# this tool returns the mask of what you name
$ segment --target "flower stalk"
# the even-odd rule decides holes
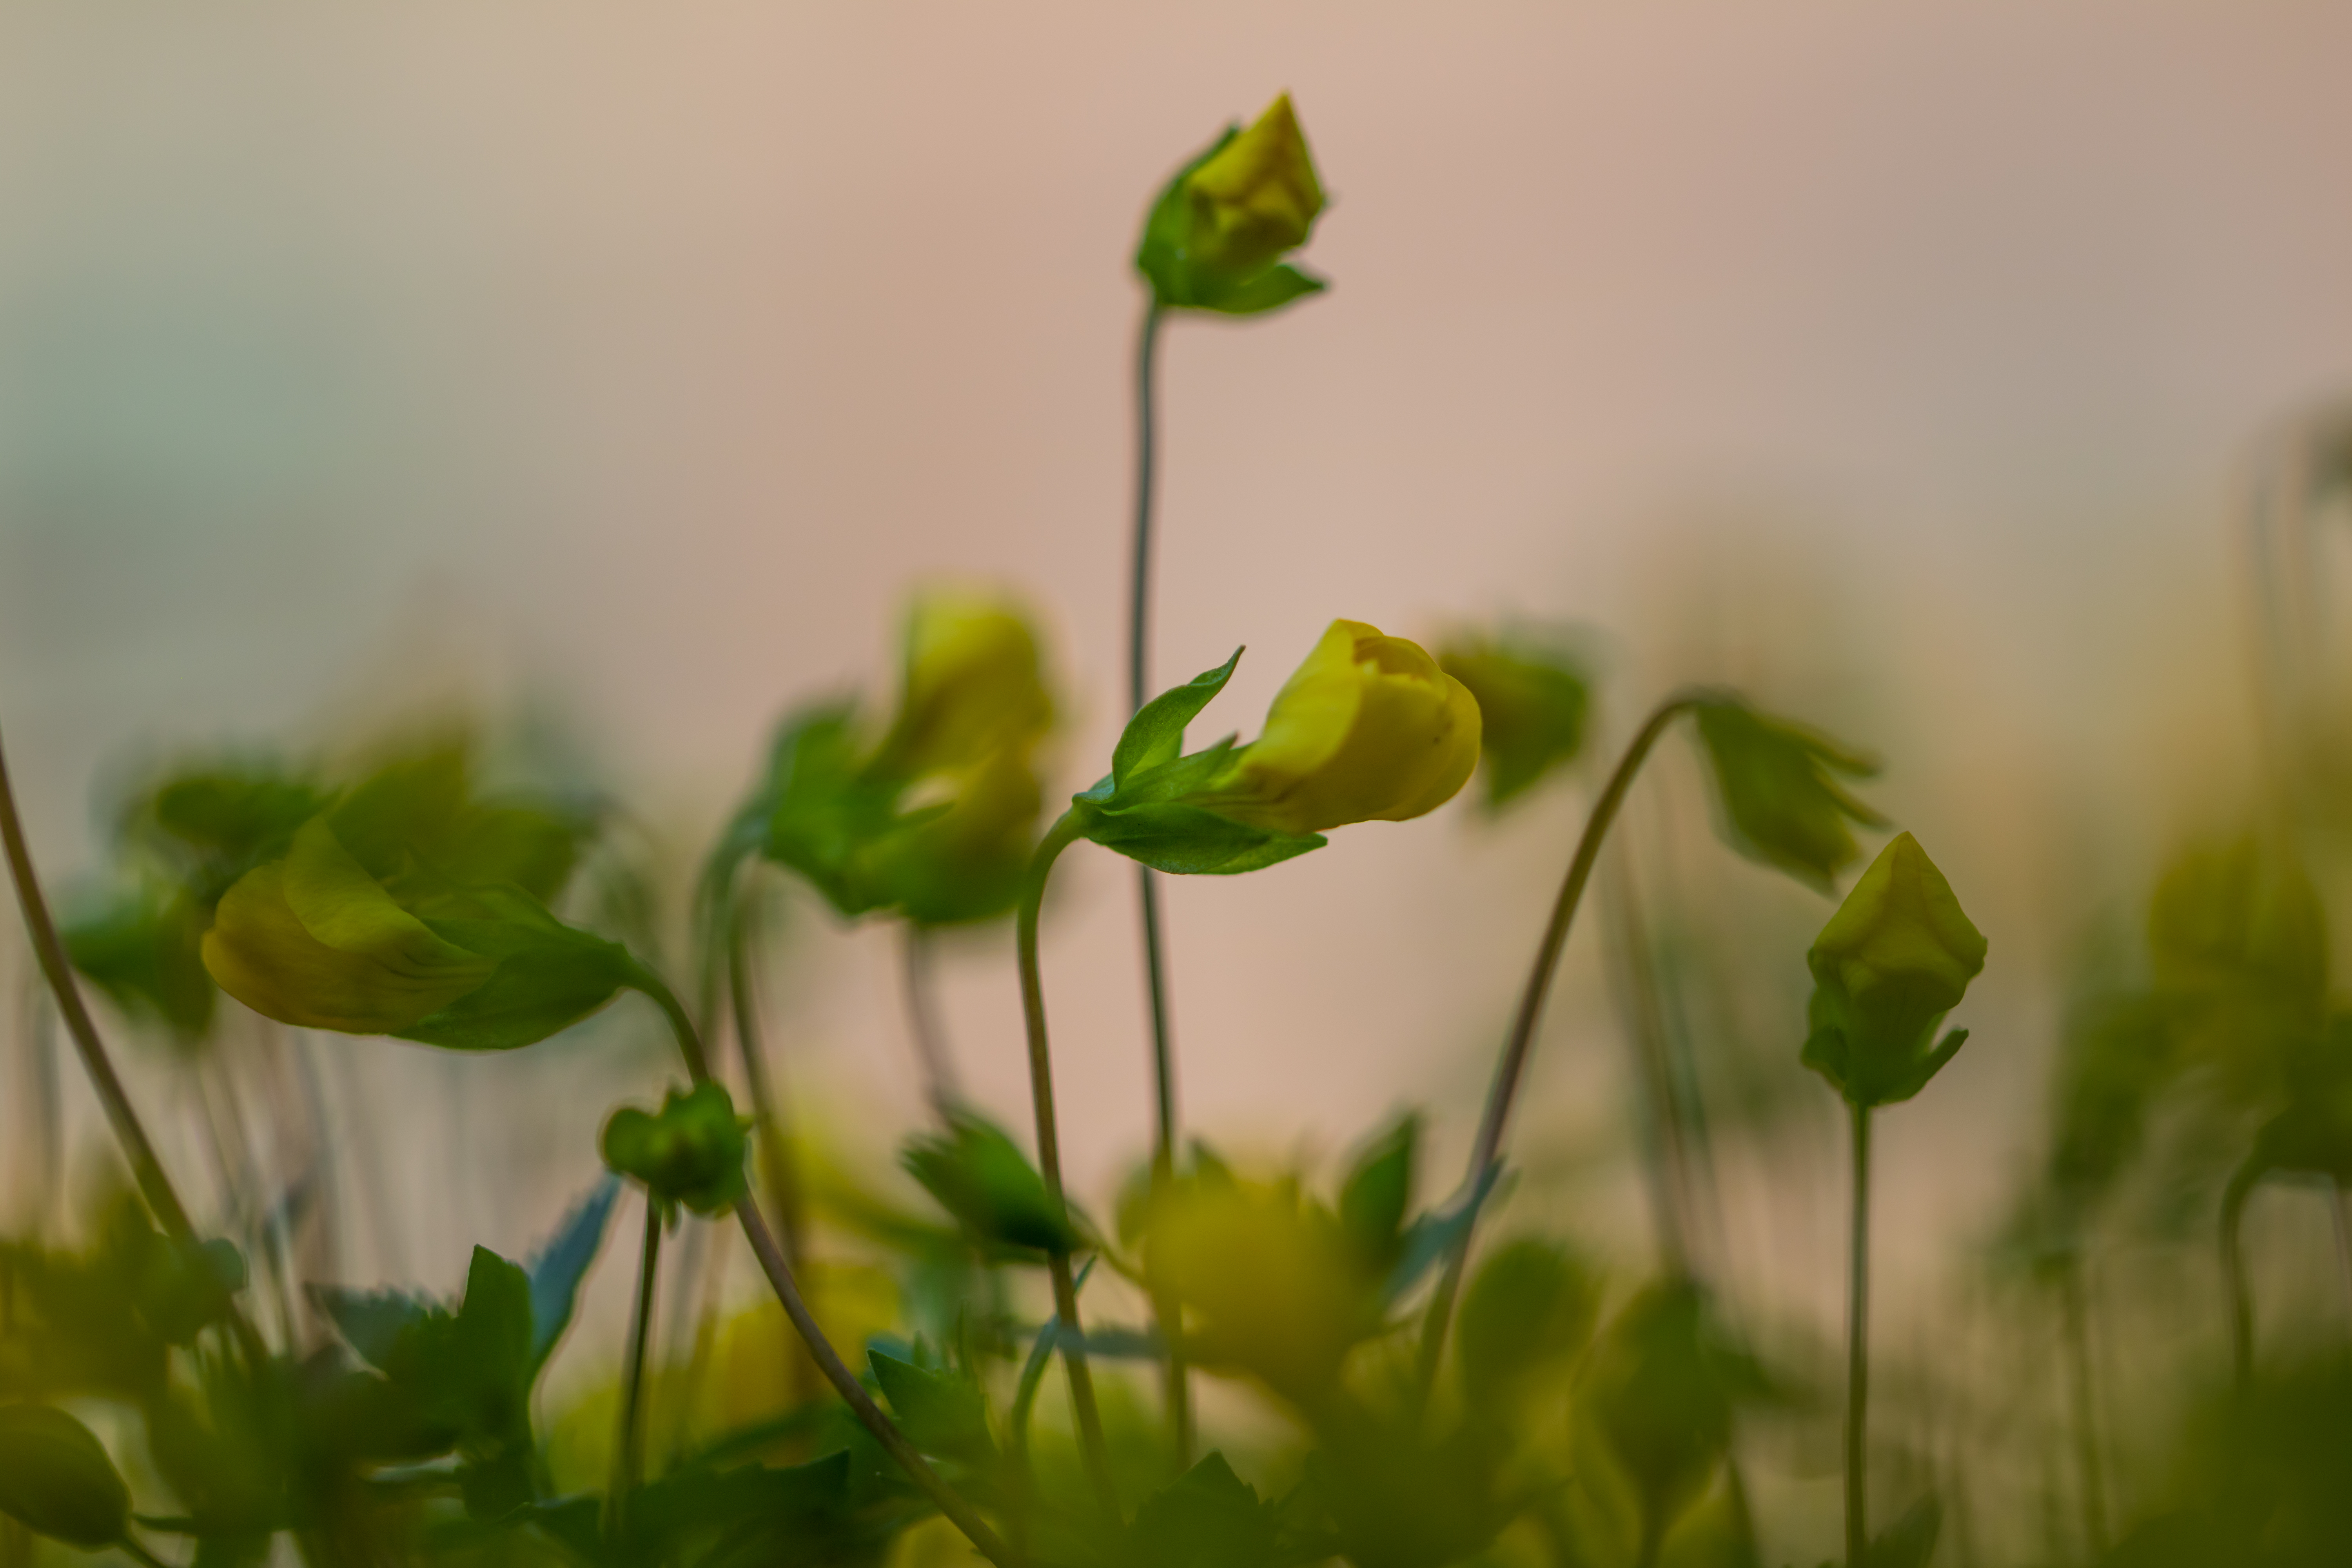
[[[1017,948],[1038,1150],[1038,1168],[1058,1219],[1067,1226],[1067,1207],[1060,1161],[1049,1047],[1038,952],[1038,923],[1044,892],[1055,859],[1080,835],[1076,815],[1066,811],[1047,833],[1035,852],[1016,919]],[[1089,1479],[1107,1514],[1116,1521],[1121,1515],[1085,1345],[1069,1254],[1057,1247],[1047,1254],[1061,1347],[1079,1429],[1082,1453]]]
[[[1475,1193],[1498,1159],[1509,1117],[1565,942],[1606,837],[1643,762],[1675,721],[1699,704],[1696,693],[1673,696],[1653,712],[1628,746],[1594,804],[1548,921],[1503,1050],[1497,1061],[1466,1175],[1467,1190]],[[1418,1369],[1418,1394],[1424,1407],[1435,1384],[1475,1227],[1475,1214],[1449,1249],[1443,1274],[1425,1317]]]
[[[769,1228],[756,1199],[747,1192],[734,1204],[737,1220],[780,1303],[824,1377],[866,1430],[982,1556],[1000,1568],[1018,1568],[1021,1560],[971,1503],[943,1479],[860,1384],[816,1321],[799,1288],[794,1270]],[[675,994],[657,976],[640,968],[633,985],[658,1005],[669,1025],[692,1082],[698,1086],[711,1079],[707,1058],[691,1020]]]
[[[1852,1137],[1852,1199],[1849,1265],[1847,1387],[1843,1462],[1846,1563],[1855,1568],[1865,1563],[1868,1542],[1866,1511],[1867,1319],[1869,1283],[1869,1202],[1872,1108],[1864,1103],[1849,1105]]]

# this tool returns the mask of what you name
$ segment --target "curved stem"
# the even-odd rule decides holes
[[[1017,917],[1017,949],[1037,1138],[1040,1173],[1060,1218],[1066,1224],[1067,1211],[1060,1161],[1048,1040],[1038,954],[1038,922],[1044,892],[1055,859],[1079,836],[1074,814],[1066,812],[1048,832],[1034,853]],[[1109,1518],[1118,1520],[1120,1513],[1087,1355],[1068,1254],[1057,1251],[1049,1257],[1056,1314],[1066,1331],[1062,1350],[1089,1478]]]
[[[927,931],[910,921],[904,923],[902,932],[902,978],[909,1032],[923,1078],[926,1097],[941,1122],[949,1122],[965,1098],[947,1047],[945,1032],[939,1015],[932,981],[933,941]]]
[[[1604,840],[1643,763],[1674,721],[1695,707],[1701,699],[1693,692],[1672,697],[1652,713],[1627,748],[1595,802],[1551,911],[1505,1046],[1497,1062],[1467,1172],[1467,1190],[1475,1194],[1499,1155],[1508,1119],[1564,944]],[[1425,1320],[1418,1373],[1419,1398],[1424,1406],[1433,1390],[1475,1223],[1475,1212],[1453,1244]]]
[[[36,877],[5,760],[0,752],[0,836],[40,969],[47,979],[111,1128],[129,1162],[141,1194],[163,1227],[178,1240],[194,1241],[193,1225],[117,1075],[80,994],[70,964]]]
[[[113,1132],[130,1163],[139,1190],[160,1226],[176,1242],[192,1247],[198,1241],[193,1224],[113,1067],[85,1004],[36,875],[5,763],[5,748],[0,748],[0,838],[38,963]],[[268,1360],[268,1352],[243,1310],[231,1300],[226,1307],[226,1327],[248,1363],[257,1369]]]
[[[614,1446],[614,1467],[607,1509],[611,1533],[617,1539],[625,1528],[627,1500],[641,1479],[646,1366],[658,1269],[661,1238],[661,1205],[647,1192],[637,1291],[631,1325],[622,1406]]]
[[[758,993],[750,961],[751,922],[743,896],[729,900],[726,918],[726,962],[730,1007],[755,1123],[769,1203],[773,1207],[786,1256],[796,1270],[806,1264],[805,1228],[800,1195],[780,1104],[770,1072],[761,1030]]]
[[[1853,1161],[1848,1315],[1848,1379],[1844,1463],[1846,1561],[1850,1568],[1862,1568],[1867,1549],[1866,1510],[1867,1315],[1869,1268],[1869,1201],[1872,1112],[1868,1106],[1850,1106],[1853,1138]]]
[[[851,1409],[856,1419],[984,1557],[1001,1568],[1017,1568],[1020,1561],[998,1534],[960,1493],[948,1485],[866,1391],[815,1321],[799,1289],[794,1271],[768,1227],[755,1199],[747,1193],[736,1205],[735,1213],[744,1235],[785,1312],[825,1378]],[[692,1081],[698,1085],[709,1079],[706,1056],[691,1022],[678,1000],[660,978],[640,965],[632,984],[660,1007],[670,1025]]]
[[[1148,305],[1140,323],[1135,361],[1137,437],[1129,637],[1129,680],[1131,712],[1141,710],[1149,695],[1149,644],[1156,466],[1156,359],[1163,313],[1155,297]]]
[[[2241,1232],[2244,1208],[2260,1176],[2251,1162],[2233,1174],[2223,1194],[2219,1237],[2227,1301],[2234,1385],[2242,1392],[2252,1383],[2253,1363],[2252,1301],[2243,1258]]]

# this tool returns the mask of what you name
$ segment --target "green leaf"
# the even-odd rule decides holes
[[[768,805],[763,850],[769,858],[802,875],[845,919],[867,912],[886,900],[870,862],[873,843],[904,823],[898,808],[903,781],[867,776],[853,703],[843,702],[808,710],[788,718],[779,732],[762,793]]]
[[[334,1325],[346,1342],[366,1363],[390,1374],[397,1369],[397,1350],[404,1335],[411,1335],[436,1309],[422,1297],[401,1290],[361,1291],[315,1283],[308,1289],[311,1300]]]
[[[1450,1205],[1417,1215],[1404,1232],[1400,1257],[1383,1289],[1383,1297],[1391,1304],[1403,1298],[1435,1263],[1456,1246],[1503,1178],[1504,1167],[1498,1163],[1488,1167],[1470,1189],[1459,1192]]]
[[[977,1465],[992,1459],[996,1451],[988,1428],[985,1400],[979,1384],[967,1375],[925,1368],[877,1350],[869,1352],[869,1361],[877,1383],[911,1442],[927,1453]]]
[[[460,1425],[473,1444],[495,1458],[509,1446],[530,1442],[528,1392],[532,1374],[533,1324],[529,1279],[522,1268],[478,1245],[474,1250],[462,1302],[448,1336],[446,1365],[437,1370],[457,1406]]]
[[[226,889],[254,867],[284,854],[296,829],[328,805],[330,797],[315,782],[267,758],[228,758],[185,764],[155,779],[131,800],[120,817],[119,831],[125,847],[160,862],[200,906],[209,909]]]
[[[909,1140],[901,1152],[901,1163],[984,1248],[1009,1248],[1017,1254],[1034,1252],[1066,1254],[1079,1246],[1079,1237],[1026,1156],[1003,1131],[971,1112],[957,1112],[944,1135],[919,1136]]]
[[[1223,314],[1244,316],[1271,312],[1328,288],[1328,281],[1287,264],[1277,264],[1242,280],[1230,283],[1219,282],[1198,288],[1198,306]]]
[[[1806,727],[1759,713],[1734,695],[1704,700],[1696,709],[1697,726],[1717,782],[1724,837],[1739,853],[1779,868],[1823,893],[1832,892],[1835,875],[1860,854],[1848,822],[1875,827],[1886,821],[1836,783],[1833,774],[1869,779],[1879,772],[1875,760]]]
[[[1643,1290],[1618,1314],[1595,1349],[1587,1394],[1591,1411],[1611,1451],[1632,1482],[1649,1527],[1660,1536],[1702,1493],[1729,1447],[1735,1388],[1702,1292],[1689,1282],[1671,1281]]]
[[[1474,1408],[1495,1408],[1513,1402],[1536,1373],[1573,1357],[1590,1338],[1598,1307],[1599,1285],[1588,1268],[1562,1246],[1528,1237],[1500,1247],[1487,1256],[1464,1295],[1457,1326],[1457,1355],[1465,1394]]]
[[[1418,1116],[1407,1115],[1367,1148],[1343,1184],[1338,1209],[1342,1228],[1374,1274],[1386,1275],[1402,1254],[1402,1227],[1411,1205],[1421,1123]]]
[[[1171,1485],[1145,1499],[1138,1507],[1129,1531],[1130,1560],[1139,1568],[1261,1568],[1275,1562],[1279,1526],[1278,1510],[1260,1501],[1255,1489],[1237,1477],[1221,1453],[1213,1451]]]
[[[122,1537],[129,1519],[129,1490],[102,1445],[85,1425],[65,1412],[40,1405],[0,1405],[0,1510],[37,1533],[85,1550],[98,1550]]]
[[[1588,734],[1591,704],[1591,681],[1585,661],[1540,634],[1513,630],[1498,635],[1465,635],[1450,640],[1438,653],[1440,667],[1467,688],[1479,705],[1486,810],[1498,813],[1546,777],[1580,756]]]
[[[1229,681],[1244,649],[1238,647],[1225,662],[1151,700],[1129,721],[1114,750],[1111,782],[1123,788],[1147,771],[1176,761],[1181,752],[1183,731]]]
[[[554,1235],[527,1266],[532,1315],[531,1363],[534,1373],[545,1364],[574,1313],[580,1285],[600,1247],[619,1192],[619,1183],[608,1176],[571,1211]]]

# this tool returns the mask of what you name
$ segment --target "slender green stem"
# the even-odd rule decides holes
[[[2339,1178],[2331,1183],[2328,1192],[2331,1217],[2339,1276],[2345,1289],[2347,1312],[2352,1312],[2352,1193],[2347,1193],[2346,1182]]]
[[[1075,816],[1066,811],[1049,831],[1034,853],[1016,919],[1017,947],[1041,1174],[1054,1205],[1066,1223],[1067,1213],[1058,1143],[1049,1047],[1038,954],[1038,922],[1044,892],[1055,859],[1079,836]],[[1067,1331],[1062,1348],[1087,1473],[1106,1512],[1115,1521],[1121,1517],[1085,1346],[1069,1257],[1057,1251],[1049,1259],[1056,1314]]]
[[[627,1500],[641,1480],[645,1419],[644,1410],[647,1350],[654,1310],[662,1234],[661,1205],[647,1192],[637,1291],[631,1325],[622,1405],[614,1445],[614,1465],[607,1511],[612,1534],[617,1538],[625,1529]]]
[[[1844,1512],[1846,1559],[1849,1568],[1862,1568],[1868,1544],[1866,1509],[1867,1321],[1869,1281],[1869,1205],[1872,1110],[1867,1105],[1850,1106],[1853,1143],[1852,1203],[1847,1324],[1848,1333],[1848,1379],[1844,1451]]]
[[[2242,1244],[2242,1226],[2244,1208],[2259,1179],[2259,1173],[2251,1161],[2233,1174],[2224,1193],[2221,1214],[2219,1240],[2227,1305],[2234,1384],[2242,1393],[2251,1384],[2253,1368],[2253,1309]]]
[[[2080,1255],[2067,1256],[2060,1266],[2057,1283],[2066,1342],[2085,1540],[2094,1555],[2104,1558],[2108,1549],[2108,1530],[2092,1363],[2087,1298]]]
[[[36,876],[4,757],[0,752],[0,836],[37,957],[116,1138],[130,1163],[140,1191],[163,1227],[178,1240],[194,1240],[193,1225],[119,1079],[80,994],[67,955]]]
[[[805,1221],[780,1100],[770,1074],[761,1032],[757,986],[750,960],[751,928],[747,895],[730,899],[727,907],[726,961],[730,1005],[760,1147],[760,1159],[770,1205],[773,1207],[785,1254],[796,1270],[806,1266]]]
[[[1157,353],[1165,317],[1155,297],[1147,305],[1139,329],[1135,360],[1136,471],[1130,590],[1129,680],[1130,712],[1139,710],[1148,700],[1157,446]],[[1156,1194],[1172,1178],[1178,1127],[1168,980],[1156,874],[1150,867],[1138,866],[1138,893],[1153,1054],[1156,1119],[1152,1179]],[[1192,1403],[1176,1305],[1163,1291],[1153,1291],[1151,1300],[1165,1351],[1163,1369],[1166,1403],[1178,1469],[1189,1468],[1194,1443]]]
[[[948,1122],[966,1099],[948,1050],[945,1031],[939,1015],[933,984],[933,942],[929,932],[909,920],[902,927],[902,978],[909,1032],[924,1082],[925,1096],[941,1122]]]
[[[1508,1119],[1564,944],[1604,840],[1643,763],[1672,723],[1699,702],[1696,693],[1675,695],[1654,711],[1632,741],[1595,802],[1554,904],[1493,1079],[1467,1172],[1467,1190],[1475,1194],[1499,1156]],[[1424,1408],[1435,1384],[1475,1228],[1475,1214],[1454,1240],[1424,1321],[1418,1368],[1418,1396]]]
[[[1018,1568],[1021,1561],[966,1499],[947,1484],[866,1392],[814,1320],[801,1293],[793,1269],[768,1227],[755,1199],[747,1193],[735,1205],[739,1224],[782,1308],[825,1378],[851,1409],[856,1419],[985,1558],[1003,1568]],[[656,975],[641,967],[632,984],[657,1005],[669,1023],[692,1080],[698,1085],[709,1079],[707,1059],[691,1021],[674,994]]]

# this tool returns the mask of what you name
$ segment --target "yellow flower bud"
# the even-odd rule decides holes
[[[215,924],[201,943],[205,966],[221,988],[257,1012],[289,1025],[361,1034],[391,1034],[404,1030],[484,984],[499,965],[438,936],[407,910],[343,847],[323,818],[315,818],[297,832],[287,857],[248,872],[222,898]]]
[[[1293,835],[1311,834],[1357,821],[1409,819],[1433,810],[1463,788],[1477,764],[1481,736],[1480,709],[1467,689],[1417,645],[1361,622],[1337,620],[1276,697],[1260,739],[1239,752],[1197,803],[1235,821]]]
[[[1240,275],[1253,273],[1305,242],[1326,198],[1286,92],[1266,109],[1256,122],[1197,167],[1185,179],[1185,192],[1193,217],[1189,251],[1195,264]]]
[[[918,598],[908,619],[904,679],[898,714],[873,764],[876,771],[906,778],[979,764],[1004,747],[1032,743],[1052,725],[1055,706],[1042,679],[1036,637],[1024,615],[1000,600],[960,594],[935,593]]]

